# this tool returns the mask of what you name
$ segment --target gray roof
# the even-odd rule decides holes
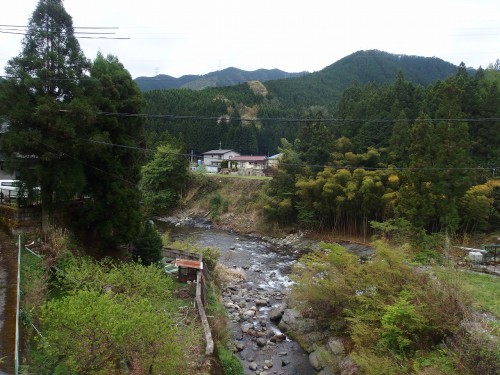
[[[225,154],[231,152],[235,152],[232,150],[228,150],[216,149],[218,150],[214,150],[208,151],[204,153],[203,154],[203,155],[208,154]]]
[[[268,157],[268,160],[273,160],[278,159],[283,155],[280,153],[278,154],[276,154],[272,156]]]

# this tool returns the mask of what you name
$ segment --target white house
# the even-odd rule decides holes
[[[253,169],[264,170],[267,166],[267,157],[265,156],[236,156],[232,158],[232,161],[238,162],[238,169],[245,169],[243,170]]]
[[[277,166],[282,155],[283,154],[279,153],[272,156],[268,157],[268,166],[272,168],[278,167]]]
[[[206,167],[213,167],[220,168],[221,162],[224,160],[231,160],[235,157],[239,156],[240,154],[232,150],[225,150],[220,149],[208,151],[202,154],[203,156],[203,162]]]

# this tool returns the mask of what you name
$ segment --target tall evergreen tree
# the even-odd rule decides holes
[[[95,116],[90,126],[86,126],[82,123],[79,130],[84,138],[78,140],[77,146],[80,151],[79,160],[83,161],[86,180],[84,195],[93,198],[85,200],[77,212],[76,222],[90,229],[94,237],[112,245],[131,241],[138,235],[141,219],[139,203],[140,195],[138,185],[141,166],[145,154],[137,149],[143,143],[143,124],[141,118],[130,116],[141,112],[144,104],[143,98],[137,86],[128,72],[114,55],[105,57],[99,53],[90,70],[90,79],[85,84],[85,98],[96,112],[105,112],[117,114],[113,116]],[[128,116],[120,116],[121,112]]]
[[[140,154],[133,147],[140,145],[143,135],[143,124],[136,117],[100,116],[98,112],[135,114],[141,112],[144,104],[141,94],[130,75],[116,57],[98,55],[93,64],[85,58],[75,37],[71,17],[65,10],[61,0],[40,0],[31,18],[21,54],[9,61],[6,70],[9,77],[5,84],[4,94],[6,98],[2,112],[10,126],[8,131],[2,138],[2,146],[10,157],[9,164],[12,169],[17,169],[28,186],[40,185],[42,202],[44,228],[49,224],[49,217],[55,203],[69,200],[82,195],[87,198],[77,211],[77,219],[73,221],[79,228],[94,234],[94,238],[113,245],[133,240],[140,230],[139,192],[138,187]]]
[[[5,116],[10,126],[3,139],[3,148],[11,158],[10,163],[11,168],[19,170],[23,180],[32,186],[40,183],[43,210],[44,224],[48,225],[48,214],[54,202],[70,198],[81,190],[85,182],[83,166],[74,156],[75,141],[79,132],[79,121],[72,117],[60,115],[67,110],[71,112],[74,100],[81,92],[80,82],[85,78],[90,65],[89,61],[85,58],[75,37],[71,16],[65,10],[61,0],[40,0],[29,22],[28,29],[23,41],[23,48],[20,55],[8,61],[6,72],[9,77],[6,83],[5,92],[6,101]]]

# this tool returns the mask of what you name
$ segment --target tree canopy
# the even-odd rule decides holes
[[[40,186],[44,228],[48,224],[50,215],[56,204],[61,212],[61,203],[78,198],[84,198],[82,206],[77,210],[75,224],[110,244],[125,243],[138,234],[140,224],[138,182],[142,154],[133,149],[143,143],[143,125],[139,119],[122,117],[119,113],[132,114],[141,112],[144,103],[141,94],[128,72],[116,57],[99,55],[92,63],[84,55],[75,36],[71,17],[65,10],[61,0],[44,0],[39,2],[31,17],[21,53],[9,61],[6,68],[8,77],[2,85],[2,105],[0,114],[8,125],[8,131],[2,135],[2,147],[8,158],[7,168],[18,173],[27,186],[32,188]],[[102,113],[113,113],[113,116],[103,116]]]

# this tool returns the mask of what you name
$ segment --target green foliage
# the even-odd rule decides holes
[[[116,374],[123,373],[117,365],[125,362],[130,371],[152,371],[159,374],[183,373],[185,366],[178,337],[178,333],[174,319],[177,313],[176,305],[172,303],[173,281],[158,268],[153,266],[146,267],[137,263],[117,264],[109,260],[98,262],[82,258],[67,258],[57,274],[57,283],[64,292],[63,297],[45,302],[42,307],[40,328],[43,332],[43,338],[38,338],[38,343],[30,369],[38,374],[69,373]]]
[[[81,113],[89,110],[85,107],[74,116],[90,116],[87,126],[82,127],[82,136],[77,146],[83,151],[79,158],[85,165],[86,186],[80,194],[93,199],[84,199],[73,217],[79,228],[86,228],[85,235],[92,237],[107,245],[114,245],[126,243],[136,238],[139,233],[141,223],[140,208],[140,197],[137,185],[139,181],[140,166],[143,161],[143,154],[133,148],[141,145],[143,137],[143,124],[140,118],[130,117],[96,116],[92,113]],[[141,112],[144,105],[142,96],[129,73],[115,56],[98,54],[90,69],[91,80],[86,80],[84,85],[86,102],[80,100],[82,106],[90,105],[92,109],[104,112],[133,114]],[[114,147],[118,144],[125,147]]]
[[[223,198],[222,197],[219,192],[216,192],[211,195],[209,200],[210,204],[211,213],[210,214],[212,219],[216,220],[219,216],[220,212],[225,213],[228,211],[229,204],[229,200]]]
[[[441,349],[430,352],[422,353],[418,353],[413,363],[413,369],[417,374],[429,372],[432,373],[437,372],[435,373],[446,375],[452,375],[456,374],[456,361],[454,353],[449,350]]]
[[[2,139],[2,148],[7,154],[9,171],[19,173],[29,192],[39,186],[43,213],[43,225],[47,225],[56,203],[68,201],[82,196],[87,197],[76,210],[67,210],[73,216],[71,221],[86,238],[98,239],[107,245],[113,246],[128,242],[138,234],[140,220],[137,184],[139,172],[138,166],[141,158],[133,148],[138,145],[143,136],[143,126],[140,118],[97,115],[101,112],[134,114],[141,112],[144,102],[130,75],[116,57],[99,55],[91,64],[84,56],[75,37],[71,16],[65,10],[61,0],[40,1],[32,15],[21,53],[9,61],[6,70],[9,77],[4,84],[2,97],[5,101],[0,114],[9,125],[9,130]],[[58,211],[62,210],[63,205],[58,204]],[[124,147],[113,147],[117,144]]]
[[[156,264],[162,259],[162,250],[163,246],[162,242],[162,238],[152,222],[147,219],[143,224],[138,238],[134,242],[133,256],[135,260],[140,260],[141,263],[145,265]]]
[[[14,78],[7,79],[4,85],[4,97],[6,101],[2,112],[9,124],[9,130],[2,139],[2,149],[8,154],[10,170],[17,169],[30,187],[40,186],[43,207],[47,210],[51,208],[54,201],[68,198],[81,191],[85,183],[83,167],[81,163],[75,160],[74,146],[78,143],[77,138],[82,135],[81,119],[72,118],[72,116],[61,116],[61,111],[72,111],[77,105],[77,101],[73,99],[82,95],[80,83],[85,80],[90,64],[84,56],[74,35],[71,16],[66,12],[60,0],[52,0],[44,2],[40,1],[32,15],[24,40],[21,53],[9,61],[6,70],[7,75]],[[27,163],[25,157],[22,162],[15,156],[21,154],[30,156],[31,161]],[[54,53],[54,46],[58,46],[57,53]]]
[[[140,184],[144,199],[144,209],[147,214],[157,214],[162,213],[174,207],[178,202],[180,197],[185,189],[189,175],[188,169],[189,165],[188,159],[182,154],[182,150],[171,145],[159,145],[153,158],[149,163],[142,167]]]
[[[495,316],[500,319],[500,306],[498,302],[500,299],[500,279],[492,275],[483,274],[474,272],[464,272],[463,275],[466,287],[469,291],[474,300],[474,304],[477,309],[481,311],[485,311]]]
[[[216,248],[205,248],[201,250],[201,252],[203,257],[203,261],[207,268],[210,272],[214,272],[217,265],[218,259],[220,258],[221,254],[220,250]]]
[[[97,291],[80,290],[59,300],[50,301],[42,307],[42,326],[44,337],[41,346],[48,357],[60,358],[71,373],[117,374],[116,365],[123,357],[134,367],[153,370],[157,373],[170,373],[176,369],[179,364],[175,362],[180,350],[175,344],[176,332],[167,314],[159,314],[151,303],[144,298],[104,294]]]
[[[416,349],[416,344],[419,338],[419,333],[425,328],[426,322],[424,318],[418,314],[415,307],[410,301],[410,294],[403,290],[394,304],[385,307],[385,312],[382,316],[381,320],[382,328],[380,344],[396,354],[406,356],[412,351]]]
[[[459,332],[454,341],[454,351],[462,368],[472,374],[480,374],[497,375],[500,363],[500,341],[497,336],[493,336],[487,333],[481,325],[477,322],[480,328],[471,329],[469,332]]]
[[[218,349],[220,361],[225,375],[240,375],[244,374],[243,366],[240,360],[229,350],[222,346],[221,345]]]
[[[304,255],[294,268],[292,298],[296,307],[305,315],[316,319],[321,328],[334,335],[348,336],[353,346],[351,356],[366,374],[407,374],[414,358],[434,351],[435,347],[457,331],[460,323],[468,312],[467,306],[468,302],[461,280],[461,275],[455,271],[443,271],[437,270],[432,273],[417,272],[410,267],[402,248],[392,249],[383,243],[377,242],[375,255],[366,262],[360,263],[357,258],[338,245],[324,245],[323,250]]]
[[[23,322],[27,327],[27,335],[32,330],[31,323],[35,323],[36,316],[38,316],[40,307],[44,301],[48,294],[49,275],[42,260],[34,255],[23,250],[21,260],[21,302],[20,307],[22,311],[21,314],[21,318]]]

